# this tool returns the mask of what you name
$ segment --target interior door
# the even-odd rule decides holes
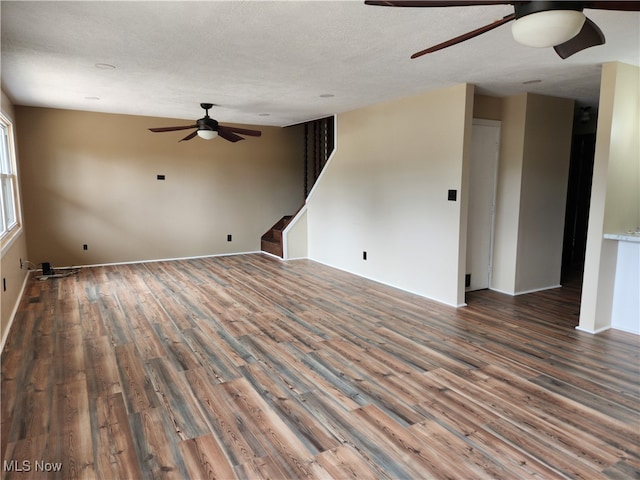
[[[472,131],[472,147],[470,171],[470,182],[467,229],[467,247],[466,270],[467,275],[466,290],[470,291],[489,288],[491,279],[492,255],[497,171],[500,140],[500,122],[487,120],[474,119]]]

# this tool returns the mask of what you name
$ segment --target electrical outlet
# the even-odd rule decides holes
[[[23,269],[23,261],[20,257],[20,269]]]
[[[367,252],[365,251],[364,250],[362,256],[363,260],[367,260]]]
[[[88,250],[88,246],[87,244],[83,244],[83,250],[86,250],[84,251]]]
[[[229,234],[227,236],[227,242],[231,242],[232,240],[232,236],[233,235]]]
[[[451,189],[449,190],[448,191],[448,201],[456,201],[457,199],[457,190]]]
[[[165,175],[163,174],[158,174],[157,176],[157,180],[165,180]]]
[[[7,287],[6,289],[6,278],[3,278],[3,291],[6,291]]]

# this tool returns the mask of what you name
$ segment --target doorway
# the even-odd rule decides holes
[[[564,238],[561,273],[561,283],[575,283],[579,280],[581,281],[584,267],[587,233],[591,196],[591,188],[593,173],[596,137],[596,133],[578,133],[573,136],[565,218]]]
[[[465,288],[469,291],[488,289],[491,284],[491,275],[493,256],[493,245],[495,206],[501,122],[481,119],[473,119],[472,130],[472,146],[470,166],[469,195],[467,229],[467,246]]]

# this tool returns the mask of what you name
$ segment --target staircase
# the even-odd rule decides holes
[[[332,152],[335,144],[334,133],[334,117],[332,116],[304,123],[304,197],[308,196],[313,186],[318,179]],[[295,215],[288,215],[283,217],[268,231],[261,238],[261,250],[280,257],[284,257],[282,241],[282,233]]]
[[[263,251],[283,258],[282,233],[293,217],[291,214],[283,217],[268,231],[261,237],[261,250]]]

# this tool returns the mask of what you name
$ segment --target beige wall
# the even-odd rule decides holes
[[[603,66],[601,85],[592,188],[579,328],[591,332],[597,332],[610,327],[617,251],[617,241],[603,239],[603,233],[623,233],[640,225],[640,68],[613,61]]]
[[[474,94],[473,117],[477,118],[500,121],[502,118],[502,98],[485,95]]]
[[[464,303],[464,267],[466,251],[466,208],[465,187],[473,103],[473,85],[459,85],[408,98],[373,106],[342,114],[337,117],[337,147],[307,203],[308,244],[309,258],[452,305]],[[459,200],[452,202],[447,200],[447,189],[457,189]],[[367,251],[368,259],[363,261],[362,252]]]
[[[493,267],[491,282],[491,288],[500,291],[512,294],[516,293],[515,276],[517,262],[518,228],[520,211],[519,207],[521,191],[524,149],[524,139],[526,124],[526,116],[527,94],[521,94],[502,99],[502,121],[500,155],[498,165],[494,235],[494,244]]]
[[[559,286],[560,280],[565,208],[571,145],[574,100],[525,93],[503,99],[501,148],[499,166],[494,245],[494,267],[491,288],[511,294],[516,294]]]
[[[291,259],[308,258],[308,239],[307,216],[306,207],[297,214],[295,218],[283,232],[283,237],[284,259],[288,260]]]
[[[197,137],[190,141],[177,143],[187,132],[151,133],[146,128],[186,124],[186,120],[177,120],[24,107],[17,107],[18,139],[24,196],[24,211],[30,260],[35,263],[47,261],[56,266],[83,265],[209,255],[260,250],[260,236],[283,215],[295,212],[303,202],[303,138],[301,128],[258,127],[264,134],[259,138],[250,138],[234,144],[220,139],[205,141]],[[167,176],[165,181],[156,180],[158,173]],[[233,236],[233,242],[227,242],[227,233]]]
[[[3,347],[7,336],[10,323],[13,319],[13,313],[19,301],[22,290],[27,274],[27,269],[25,264],[22,269],[19,261],[28,259],[27,250],[27,244],[24,229],[21,229],[18,233],[2,244],[2,252],[0,262],[0,275],[5,282],[7,288],[5,292],[0,288],[1,294],[0,311],[1,309],[0,326],[0,330],[1,346]],[[3,115],[13,122],[15,117],[14,108],[7,96],[2,91],[1,96],[1,107]]]
[[[565,212],[572,139],[574,100],[532,94],[528,94],[523,165],[523,176],[521,185],[518,254],[516,277],[516,289],[518,293],[560,286]]]
[[[640,67],[618,63],[605,67],[603,81],[605,88],[613,89],[616,93],[612,99],[602,124],[598,125],[605,133],[609,131],[607,181],[604,223],[604,233],[621,233],[635,230],[640,224]],[[602,148],[598,148],[597,155],[602,156],[607,155],[605,142]],[[602,135],[597,135],[597,142],[602,142]]]

